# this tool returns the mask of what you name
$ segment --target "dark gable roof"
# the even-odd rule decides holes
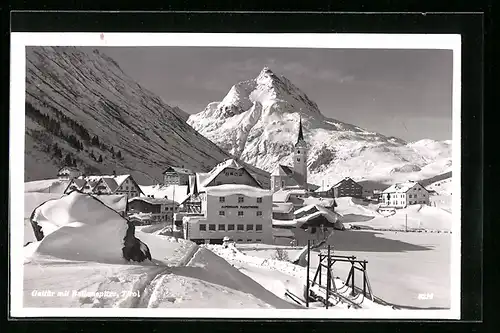
[[[180,174],[184,174],[191,175],[195,173],[189,169],[172,166],[170,166],[162,173],[164,174],[168,172],[174,172]]]
[[[355,184],[361,187],[362,187],[362,186],[353,180],[349,177],[347,177],[343,179],[331,187],[333,188],[337,187],[341,185],[346,182],[351,181]]]
[[[102,181],[106,183],[110,190],[113,192],[117,189],[118,186],[115,180],[111,178],[104,178],[103,176]]]

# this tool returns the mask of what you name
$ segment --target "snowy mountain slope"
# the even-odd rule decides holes
[[[347,176],[357,180],[367,179],[388,182],[410,178],[426,178],[446,171],[451,168],[451,141],[438,142],[430,140],[423,140],[409,144],[400,139],[368,131],[359,127],[326,117],[320,111],[317,105],[304,93],[283,76],[278,76],[267,67],[254,79],[237,83],[220,102],[212,102],[201,112],[189,117],[188,124],[225,150],[258,167],[270,172],[279,164],[292,164],[292,148],[297,138],[299,118],[301,115],[306,141],[309,146],[309,155],[308,164],[310,175],[310,181],[319,185],[324,181],[332,185],[339,180]]]
[[[108,173],[115,169],[119,173],[129,173],[142,184],[157,183],[166,164],[178,165],[198,171],[206,171],[230,156],[186,124],[187,114],[178,108],[169,106],[157,96],[142,87],[124,73],[115,61],[98,51],[86,51],[72,47],[27,47],[26,87],[25,181],[54,177],[59,167],[66,161],[65,157],[87,173],[100,172]]]

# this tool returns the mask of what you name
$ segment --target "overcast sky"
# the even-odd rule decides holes
[[[126,73],[148,89],[162,97],[168,105],[176,105],[188,113],[201,112],[209,102],[222,100],[234,83],[256,77],[265,65],[277,74],[284,75],[316,102],[324,115],[389,136],[394,136],[410,141],[425,139],[446,140],[451,139],[452,117],[452,50],[370,50],[348,49],[215,48],[197,47],[107,47],[98,49],[114,59]]]

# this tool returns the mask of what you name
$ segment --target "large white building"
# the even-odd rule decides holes
[[[381,197],[381,204],[386,207],[403,208],[407,207],[408,205],[423,204],[429,205],[429,192],[422,185],[417,182],[413,181],[408,181],[404,183],[398,183],[391,186],[382,192]]]
[[[189,197],[182,204],[182,208],[189,214],[183,218],[184,237],[198,243],[210,243],[219,244],[223,242],[224,237],[229,237],[236,242],[261,243],[272,244],[272,194],[270,190],[263,189],[260,183],[239,163],[233,159],[229,159],[218,165],[210,173],[198,173],[190,179],[192,183]]]

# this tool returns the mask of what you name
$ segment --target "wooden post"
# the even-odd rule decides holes
[[[366,261],[364,261],[362,265],[363,267],[363,296],[366,297]]]
[[[331,275],[330,268],[331,270],[331,260],[330,249],[330,245],[328,245],[328,255],[327,259],[328,263],[327,264],[328,268],[327,269],[327,276],[326,295],[326,300],[325,304],[327,310],[329,306],[329,295],[330,291]]]
[[[351,258],[351,262],[352,278],[352,286],[351,295],[354,296],[355,294],[355,275],[354,260],[353,262]]]
[[[307,251],[307,264],[306,279],[307,277],[306,286],[306,307],[309,307],[309,283],[310,285],[309,278],[310,260],[310,240],[308,240]]]
[[[405,214],[405,232],[407,232],[407,214]]]
[[[322,273],[322,267],[323,263],[322,265],[323,258],[320,252],[319,257],[319,284],[321,287]]]

